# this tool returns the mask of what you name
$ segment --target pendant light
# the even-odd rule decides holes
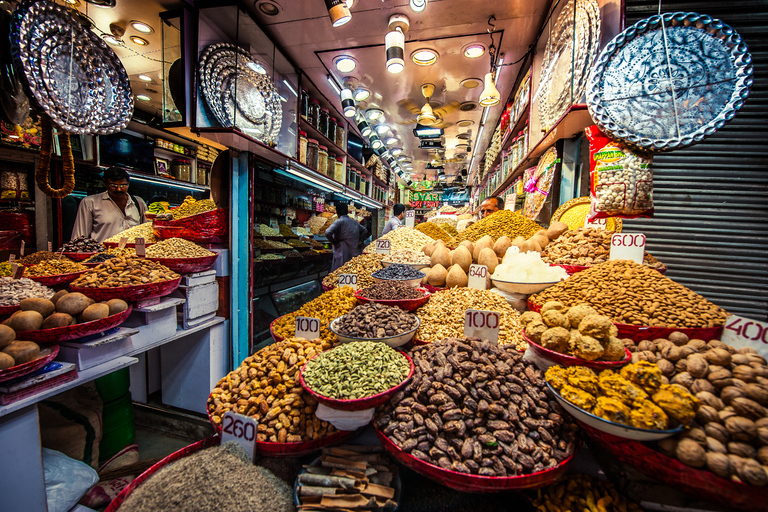
[[[345,87],[341,90],[340,96],[344,117],[355,117],[356,113],[355,103],[352,90]]]
[[[345,24],[351,20],[351,14],[348,6],[345,0],[325,0],[326,7],[328,11],[333,27],[338,27]]]
[[[427,5],[427,0],[410,0],[409,4],[412,11],[419,13],[424,11]]]
[[[404,49],[405,39],[404,34],[409,30],[409,20],[407,16],[400,14],[396,14],[390,17],[388,28],[389,30],[385,37],[386,57],[386,63],[387,71],[394,74],[402,72],[404,68]]]
[[[484,88],[479,100],[479,104],[484,107],[491,107],[499,104],[501,97],[499,92],[495,85],[496,65],[495,67],[496,57],[496,48],[494,43],[493,34],[496,26],[491,23],[496,19],[493,15],[489,18],[488,23],[491,27],[488,31],[491,39],[491,43],[488,49],[490,60],[490,72],[485,74],[484,81]]]

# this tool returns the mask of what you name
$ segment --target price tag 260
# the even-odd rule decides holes
[[[405,213],[405,226],[413,228],[415,224],[415,210],[407,210]]]
[[[464,336],[485,339],[498,343],[498,339],[500,326],[500,316],[499,312],[480,310],[467,309],[465,313],[465,317]]]
[[[620,259],[627,260],[631,260],[637,263],[642,264],[644,256],[646,238],[644,234],[634,233],[616,233],[612,235],[611,242],[610,255],[609,260],[615,260]]]
[[[391,245],[390,240],[386,239],[376,239],[376,253],[381,254],[389,254]]]
[[[222,425],[221,444],[225,443],[229,441],[235,441],[243,448],[251,459],[252,462],[256,453],[256,442],[258,427],[257,421],[253,418],[239,414],[230,411],[225,413],[222,419]]]
[[[339,286],[351,286],[354,290],[358,290],[357,282],[358,284],[358,276],[355,274],[339,274]]]
[[[468,278],[468,287],[486,291],[487,285],[488,268],[484,265],[472,264],[469,269]]]
[[[145,239],[141,237],[137,238],[136,237],[135,245],[135,249],[137,256],[142,257],[146,256],[145,255]]]
[[[295,321],[295,337],[302,338],[309,340],[320,339],[320,321],[318,318],[298,316]]]
[[[768,358],[768,323],[753,320],[735,315],[729,316],[722,335],[721,340],[725,343],[733,346],[737,348],[750,347],[756,350],[763,357]]]

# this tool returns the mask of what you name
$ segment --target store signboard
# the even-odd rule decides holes
[[[142,237],[138,237],[140,238],[136,238],[135,245],[135,250],[138,257],[145,257],[145,239]]]
[[[355,274],[339,274],[339,286],[351,286],[354,290],[358,290],[358,276]]]
[[[609,260],[615,260],[620,259],[627,260],[631,260],[637,263],[642,264],[644,256],[646,238],[644,234],[638,233],[614,233],[611,239],[611,246]]]
[[[586,228],[607,229],[607,218],[599,218],[592,221],[589,220],[589,216],[586,216],[583,227]]]
[[[724,328],[721,341],[738,349],[746,347],[752,348],[756,350],[760,356],[768,359],[768,323],[758,321],[734,315],[730,315]]]
[[[482,290],[486,290],[487,284],[488,267],[484,265],[473,264],[469,266],[468,281],[468,288],[472,288]]]
[[[407,227],[414,228],[415,224],[415,210],[407,210],[405,213],[405,226]]]
[[[390,240],[386,239],[376,239],[376,253],[381,254],[390,254],[390,249],[391,245]]]
[[[464,336],[491,340],[498,345],[498,339],[500,324],[500,313],[493,311],[469,309],[465,311],[465,317]]]
[[[227,411],[222,418],[222,426],[221,443],[223,444],[230,441],[234,441],[244,449],[253,462],[256,454],[256,441],[258,424],[255,418]]]
[[[320,339],[320,321],[318,318],[298,316],[295,321],[295,337],[310,340]]]

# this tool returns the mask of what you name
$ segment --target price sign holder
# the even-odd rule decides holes
[[[614,233],[611,238],[611,246],[609,260],[615,260],[620,259],[627,260],[631,260],[637,263],[642,264],[644,256],[646,238],[644,234],[636,233]]]
[[[607,218],[599,218],[592,221],[589,220],[588,214],[585,218],[584,225],[583,227],[586,228],[607,229]]]
[[[19,278],[21,274],[22,266],[21,266],[16,263],[12,263],[11,265],[12,271],[12,275],[13,279],[19,279]]]
[[[127,237],[121,237],[120,241],[118,246],[120,250],[124,249],[127,244],[128,240]]]
[[[721,341],[737,348],[749,347],[755,349],[763,358],[768,358],[768,323],[763,322],[734,315],[730,315],[724,328]]]
[[[500,325],[500,313],[492,311],[469,309],[465,311],[465,319],[464,336],[491,340],[498,345],[498,340]]]
[[[507,210],[514,211],[516,206],[517,195],[515,194],[508,194],[505,198],[505,202],[504,209]]]
[[[256,440],[258,428],[258,423],[254,418],[227,411],[222,418],[222,423],[221,444],[231,441],[236,441],[246,452],[253,463],[256,453]]]
[[[473,288],[481,290],[487,290],[487,283],[488,267],[484,265],[473,264],[469,266],[468,281],[468,288]]]
[[[390,254],[390,249],[391,245],[390,240],[386,239],[376,239],[376,253],[381,254]]]
[[[15,256],[16,255],[12,254],[10,255],[9,256],[9,260],[8,260],[10,264],[13,264],[15,260]]]
[[[24,256],[25,248],[25,241],[23,240],[21,241],[20,252],[20,257],[22,257]]]
[[[48,248],[48,252],[52,252],[52,242],[49,241],[47,244]]]
[[[339,274],[339,286],[351,286],[354,290],[358,290],[358,278],[357,274]]]
[[[320,321],[318,318],[298,316],[295,321],[295,337],[302,338],[309,340],[320,339]]]
[[[141,257],[145,257],[145,239],[142,237],[138,237],[140,238],[136,238],[135,244],[135,248],[137,256]]]
[[[408,227],[413,228],[415,224],[415,210],[407,210],[405,213],[405,226]]]

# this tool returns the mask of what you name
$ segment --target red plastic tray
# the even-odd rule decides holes
[[[680,489],[699,498],[710,499],[724,505],[727,509],[734,508],[750,511],[764,511],[768,500],[768,487],[756,487],[722,478],[708,471],[693,468],[660,453],[643,443],[624,439],[601,432],[588,426],[582,426],[588,435],[624,463],[635,468],[650,477],[668,486]]]
[[[228,215],[228,209],[220,208],[175,220],[153,220],[153,231],[158,238],[165,239],[177,237],[182,238],[198,243],[225,243],[229,241]]]
[[[616,361],[589,361],[581,359],[577,357],[559,353],[543,347],[529,339],[523,331],[522,336],[528,343],[532,353],[540,358],[565,367],[574,366],[583,366],[597,370],[610,369],[617,369],[629,363],[631,359],[631,352],[625,346],[625,356],[622,360]]]
[[[360,295],[361,290],[355,291],[355,297],[362,303],[373,302],[388,306],[397,307],[406,311],[414,311],[425,304],[431,296],[430,292],[424,288],[418,288],[416,289],[424,293],[423,298],[409,299],[390,300],[372,299],[366,298]]]
[[[128,302],[134,302],[147,299],[166,296],[176,290],[181,280],[181,275],[176,279],[162,282],[124,287],[108,288],[93,288],[70,286],[70,291],[82,293],[98,302],[110,300],[116,298],[120,298]]]
[[[64,285],[70,283],[86,272],[88,270],[83,270],[78,272],[63,274],[52,276],[42,276],[38,277],[34,276],[26,276],[27,278],[49,287]]]
[[[309,361],[300,369],[300,383],[303,388],[321,403],[333,409],[349,411],[359,411],[374,408],[387,402],[391,396],[404,387],[409,383],[414,373],[415,369],[413,361],[405,352],[399,351],[408,361],[410,368],[409,373],[405,380],[396,386],[386,391],[367,397],[359,399],[336,399],[324,396],[316,392],[309,387],[305,381],[304,376],[304,371]],[[319,355],[317,353],[310,361]]]
[[[566,272],[570,275],[592,268],[593,266],[570,265],[562,264],[554,264],[554,266],[558,266],[566,270]],[[668,268],[669,267],[665,266],[661,268],[653,268],[658,271],[664,276],[667,272]]]
[[[404,465],[420,474],[452,489],[464,492],[499,492],[511,490],[533,489],[543,487],[552,483],[560,477],[566,471],[576,452],[555,467],[532,474],[508,477],[491,477],[467,474],[444,469],[416,458],[404,452],[376,427],[375,431],[385,449]]]
[[[322,288],[324,292],[326,292],[331,290],[335,287],[331,287],[324,285],[326,284],[322,284]]]
[[[119,243],[115,242],[105,242],[107,241],[101,243],[107,248],[115,248],[119,246]],[[124,247],[129,248],[135,248],[136,244],[134,243],[126,243]],[[145,242],[145,247],[148,247],[152,245],[157,242]]]
[[[128,318],[132,311],[132,307],[130,305],[127,310],[107,317],[102,319],[84,323],[61,327],[34,331],[24,331],[16,333],[17,339],[21,339],[31,341],[40,344],[62,342],[81,338],[109,330],[122,324]]]
[[[20,309],[19,303],[15,305],[7,306],[0,306],[0,315],[9,315],[16,311]]]
[[[445,290],[446,288],[447,287],[442,287],[434,286],[427,284],[421,284],[420,287],[425,289],[431,293],[434,293],[438,291]]]
[[[284,338],[276,334],[275,333],[273,329],[276,322],[282,318],[282,316],[277,318],[270,323],[270,333],[274,341],[277,342],[282,341]]]
[[[148,259],[162,264],[174,271],[178,273],[192,273],[207,270],[213,265],[219,255],[216,253],[210,256],[195,258],[146,258]]]
[[[74,261],[79,262],[83,261],[103,251],[99,251],[97,252],[63,252],[62,254],[66,257],[70,258]]]
[[[38,359],[2,370],[0,370],[0,383],[29,374],[43,367],[47,364],[55,359],[59,351],[58,345],[54,345],[45,349],[41,349]]]

